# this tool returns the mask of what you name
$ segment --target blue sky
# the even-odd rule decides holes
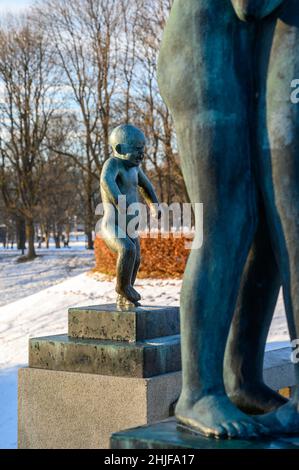
[[[33,4],[33,0],[0,0],[0,13],[2,13],[6,11],[12,11],[10,12],[18,11],[31,4],[32,2]]]

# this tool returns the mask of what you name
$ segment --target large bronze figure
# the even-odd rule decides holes
[[[165,31],[159,61],[159,83],[161,92],[174,118],[183,173],[191,201],[204,203],[204,241],[202,249],[192,249],[184,278],[181,301],[183,388],[176,410],[177,419],[185,425],[206,435],[217,437],[250,438],[265,432],[299,432],[298,390],[290,403],[263,383],[263,361],[265,344],[279,290],[282,284],[291,339],[299,338],[299,107],[291,102],[291,81],[299,76],[299,4],[296,0],[175,0]],[[265,413],[260,419],[249,415]],[[296,374],[299,384],[299,367],[297,363]]]

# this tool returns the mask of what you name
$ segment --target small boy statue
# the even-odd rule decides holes
[[[133,288],[140,264],[140,241],[137,233],[132,236],[127,230],[129,222],[134,216],[128,214],[127,210],[130,205],[139,202],[138,188],[140,190],[147,205],[156,204],[150,208],[156,215],[158,201],[155,191],[151,183],[140,167],[144,157],[145,136],[139,129],[131,125],[120,125],[111,133],[110,140],[114,155],[106,161],[103,167],[100,184],[104,213],[101,228],[101,234],[107,246],[117,254],[116,282],[117,302],[118,307],[138,306],[142,296]],[[126,221],[120,224],[120,219]]]

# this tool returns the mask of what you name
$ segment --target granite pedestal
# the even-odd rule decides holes
[[[134,342],[154,338],[177,335],[180,333],[180,329],[178,311],[178,307],[161,307],[157,306],[133,308],[129,307],[121,311],[115,308],[114,304],[99,306],[94,306],[83,308],[70,308],[68,317],[69,321],[68,329],[70,337],[77,338],[85,338],[105,340],[126,341]]]
[[[181,387],[181,372],[179,325],[179,308],[140,307],[121,312],[115,305],[108,306],[90,307],[69,310],[69,328],[68,335],[59,335],[41,338],[33,338],[29,340],[29,368],[19,370],[19,448],[108,448],[111,433],[132,427],[151,423],[168,417],[173,404],[179,396]]]
[[[299,436],[288,437],[284,436],[273,438],[261,438],[253,440],[239,440],[235,439],[227,440],[222,439],[218,440],[211,438],[207,438],[198,434],[193,434],[183,429],[183,427],[178,426],[176,420],[173,418],[147,426],[143,426],[116,433],[111,436],[111,449],[188,449],[219,450],[244,449],[248,450],[267,449],[294,449],[299,450]]]

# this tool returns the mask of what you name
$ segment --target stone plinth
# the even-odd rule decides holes
[[[296,385],[296,381],[294,365],[291,359],[293,351],[291,347],[287,347],[273,347],[265,353],[264,366],[264,379],[266,384],[275,390],[279,390],[286,387],[293,387]]]
[[[29,366],[35,368],[106,375],[137,377],[149,377],[181,370],[180,343],[180,335],[168,336],[134,343],[71,338],[66,335],[29,339]]]
[[[219,450],[244,449],[248,450],[265,449],[295,449],[299,450],[299,437],[287,437],[247,440],[238,440],[234,439],[228,440],[218,440],[204,437],[198,434],[193,434],[186,431],[181,427],[177,425],[175,418],[146,426],[139,427],[125,431],[114,433],[111,438],[111,449],[200,449]]]
[[[145,379],[119,377],[55,371],[28,368],[19,370],[19,402],[18,407],[19,417],[18,426],[19,448],[25,449],[95,448],[109,448],[109,440],[111,433],[132,427],[157,421],[168,417],[170,405],[179,397],[181,386],[181,374],[178,372]]]
[[[174,307],[140,307],[119,311],[114,305],[76,308],[69,310],[69,334],[29,339],[29,368],[20,370],[19,379],[19,448],[108,448],[111,433],[117,431],[167,418],[180,394],[181,384],[181,365],[179,323],[179,309]]]
[[[158,307],[152,306],[132,307],[125,310],[120,310],[115,304],[96,306],[69,309],[68,323],[68,330],[69,336],[76,338],[86,338],[103,340],[126,341],[135,342],[165,336],[171,336],[180,334],[179,311],[179,307]]]

